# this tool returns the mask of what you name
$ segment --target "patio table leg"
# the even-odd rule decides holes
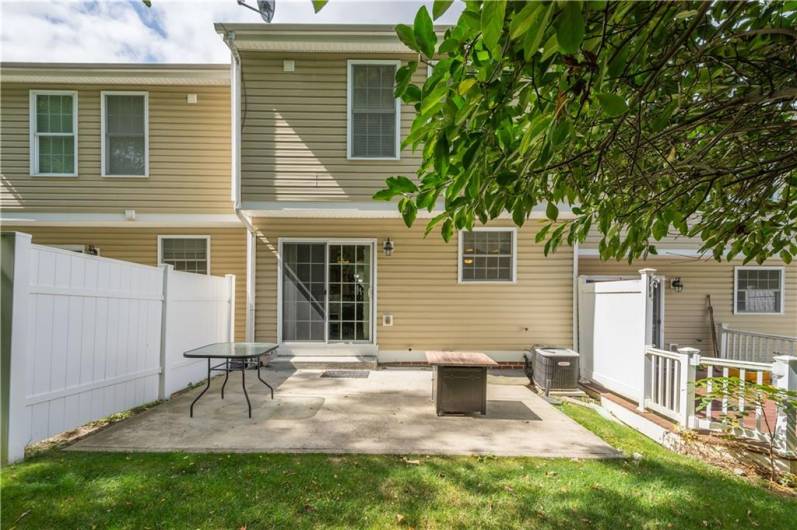
[[[225,359],[225,379],[221,388],[221,399],[224,399],[224,390],[228,380],[229,374],[229,359]]]
[[[274,391],[273,387],[264,380],[261,376],[260,367],[261,369],[261,364],[259,360],[258,359],[257,368],[257,376],[260,381],[270,389],[271,394],[271,398],[273,401],[274,397]]]
[[[245,378],[246,364],[244,363],[241,370],[242,376],[242,388],[247,402],[248,410],[248,415],[251,420],[252,415],[251,412],[251,404],[246,389],[245,382]]]
[[[190,417],[193,417],[193,411],[194,405],[206,392],[209,389],[211,380],[211,359],[209,358],[207,359],[208,369],[207,384],[200,394],[193,400],[190,406]]]

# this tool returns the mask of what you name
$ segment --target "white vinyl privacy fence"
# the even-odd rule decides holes
[[[33,244],[28,234],[6,232],[3,236],[2,364],[3,460],[14,461],[23,458],[25,446],[100,418],[170,396],[174,392],[202,379],[206,373],[202,361],[185,361],[181,352],[209,343],[232,341],[234,325],[234,276],[217,277],[173,271],[172,266],[152,267]]]

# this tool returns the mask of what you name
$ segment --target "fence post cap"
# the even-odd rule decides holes
[[[773,360],[776,361],[786,364],[797,364],[797,356],[791,355],[777,355],[773,357]]]
[[[699,354],[701,350],[691,347],[681,347],[676,350],[680,353],[687,355],[694,355]]]
[[[652,268],[644,268],[637,271],[641,274],[648,274],[655,273],[656,271],[656,269]]]

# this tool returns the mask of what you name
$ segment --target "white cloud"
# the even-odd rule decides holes
[[[3,61],[58,62],[159,62],[168,63],[227,62],[229,58],[227,49],[213,29],[213,22],[262,22],[258,14],[237,5],[235,0],[152,0],[152,8],[148,9],[138,0],[121,1],[53,0],[2,0],[0,7],[1,28],[0,41],[0,56]],[[276,0],[274,23],[378,23],[391,24],[411,22],[420,5],[432,3],[416,0],[393,1],[383,0],[331,0],[319,14],[313,13],[311,0]],[[448,23],[455,19],[462,6],[455,6],[439,22]],[[255,5],[255,0],[248,0],[250,5]]]

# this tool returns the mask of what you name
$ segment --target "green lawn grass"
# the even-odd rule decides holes
[[[426,457],[236,454],[120,454],[67,452],[55,449],[3,470],[0,481],[2,528],[310,528],[394,527],[437,528],[732,528],[793,529],[797,523],[797,500],[770,493],[757,485],[712,468],[696,460],[667,451],[632,430],[605,419],[587,408],[564,404],[565,412],[627,454],[640,453],[643,459],[588,460],[474,457]]]

